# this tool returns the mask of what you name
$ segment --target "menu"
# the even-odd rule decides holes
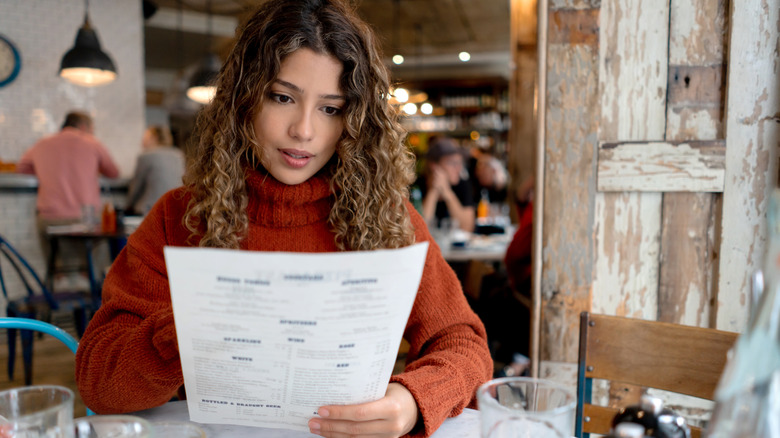
[[[241,251],[220,249],[165,247],[165,255],[190,419],[194,422],[283,428],[308,431],[307,423],[322,405],[363,403],[383,397],[393,368],[403,332],[413,304],[422,274],[428,242],[399,249],[315,254]]]

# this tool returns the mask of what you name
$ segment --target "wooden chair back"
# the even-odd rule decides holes
[[[582,311],[580,323],[580,336],[577,395],[578,401],[575,429],[576,438],[589,433],[607,434],[610,430],[612,420],[619,409],[591,404],[592,378],[649,388],[654,388],[711,400],[727,360],[727,353],[738,337],[738,333],[647,320],[592,314]],[[692,438],[700,436],[701,430],[692,427]]]

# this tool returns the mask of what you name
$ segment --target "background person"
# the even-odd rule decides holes
[[[103,289],[103,302],[81,340],[76,360],[76,380],[84,402],[98,413],[130,412],[162,405],[177,393],[183,397],[183,378],[163,253],[164,245],[297,252],[328,252],[397,248],[432,239],[423,220],[409,201],[408,188],[414,177],[414,158],[404,143],[404,131],[385,96],[391,85],[371,28],[361,21],[346,2],[337,0],[272,0],[263,4],[244,26],[219,76],[215,99],[200,112],[197,130],[198,147],[185,175],[185,186],[163,195],[130,238],[108,274]],[[467,406],[474,406],[474,391],[493,374],[482,321],[470,310],[457,279],[435,245],[430,245],[420,285],[404,334],[410,346],[404,371],[391,377],[384,398],[363,404],[321,406],[309,423],[310,432],[329,437],[431,435],[447,417],[457,415]]]
[[[419,178],[417,184],[422,192],[422,204],[423,216],[427,223],[440,227],[442,219],[449,218],[457,222],[459,228],[469,232],[474,230],[475,218],[474,200],[471,185],[468,179],[468,175],[464,170],[464,159],[463,152],[454,139],[443,137],[431,138],[426,156],[427,164],[427,173]]]
[[[128,214],[146,215],[156,201],[166,192],[182,185],[182,179],[185,167],[185,160],[184,153],[178,148],[174,147],[171,134],[167,127],[156,125],[146,129],[142,141],[143,152],[138,157],[133,177],[130,182],[128,191],[127,208]]]
[[[74,111],[67,114],[61,130],[57,133],[40,140],[24,153],[17,165],[17,171],[21,173],[34,174],[38,180],[38,187],[36,208],[39,235],[45,259],[48,260],[50,251],[46,230],[46,226],[79,223],[82,219],[82,209],[91,209],[96,216],[101,210],[99,175],[114,179],[119,176],[119,170],[104,145],[94,137],[93,120],[88,114]],[[70,251],[63,247],[62,252]]]

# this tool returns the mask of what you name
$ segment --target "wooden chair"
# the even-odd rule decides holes
[[[738,333],[668,323],[594,314],[582,312],[580,322],[580,335],[577,394],[578,401],[575,423],[575,437],[580,438],[590,433],[607,434],[610,430],[612,420],[619,409],[591,404],[592,379],[599,379],[626,384],[659,389],[711,400],[727,360],[727,353],[738,337]],[[702,432],[699,428],[691,427],[692,438],[698,438]]]

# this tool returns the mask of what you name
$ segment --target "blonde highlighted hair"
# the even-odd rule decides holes
[[[245,184],[245,170],[259,165],[262,152],[254,133],[253,122],[286,56],[302,47],[337,58],[344,65],[339,87],[347,99],[343,114],[345,127],[330,165],[326,166],[335,200],[328,220],[335,235],[337,246],[343,250],[361,250],[402,247],[414,242],[414,232],[405,204],[414,175],[414,156],[404,143],[404,133],[387,98],[390,87],[389,73],[383,63],[374,33],[345,2],[338,0],[272,0],[263,4],[242,28],[236,43],[219,74],[215,98],[199,114],[196,130],[197,145],[194,159],[190,161],[184,180],[193,194],[184,218],[185,225],[195,235],[200,235],[200,247],[238,248],[248,229],[247,205],[248,201]]]

